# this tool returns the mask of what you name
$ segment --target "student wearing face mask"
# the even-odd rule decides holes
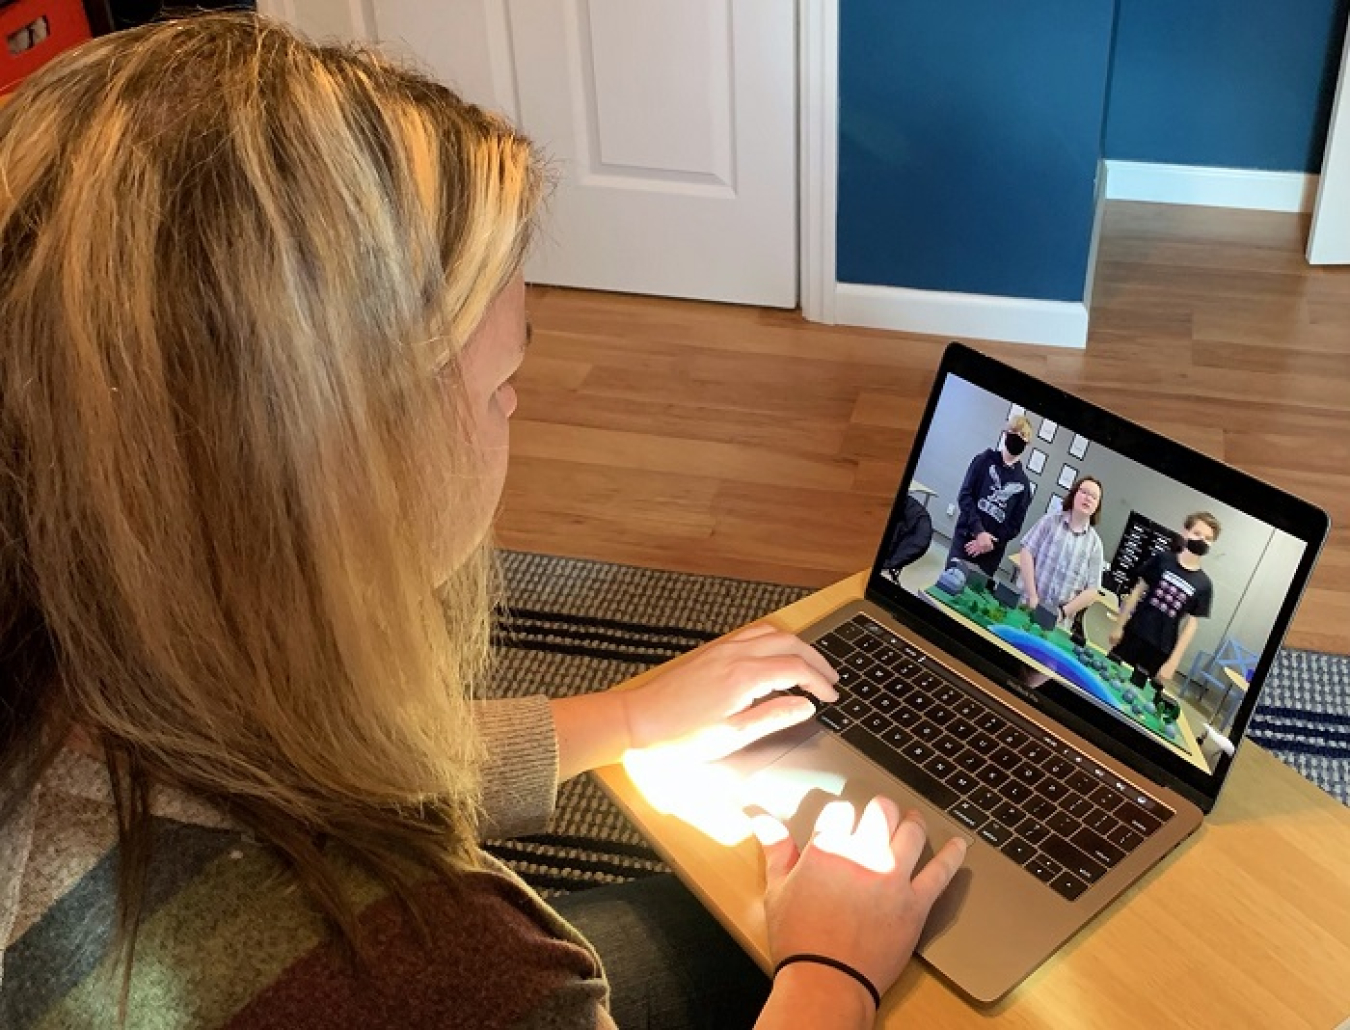
[[[958,495],[958,516],[947,561],[948,566],[958,559],[971,562],[990,576],[994,575],[1010,541],[1021,532],[1031,495],[1028,478],[1020,462],[1032,434],[1031,424],[1025,416],[1019,415],[1010,420],[998,446],[982,452],[971,461]]]
[[[1201,567],[1205,556],[1221,532],[1221,524],[1210,512],[1194,512],[1185,519],[1179,554],[1158,553],[1140,567],[1138,580],[1122,605],[1117,627],[1110,637],[1111,657],[1131,665],[1157,682],[1172,679],[1197,627],[1197,620],[1210,616],[1213,600],[1213,583]]]

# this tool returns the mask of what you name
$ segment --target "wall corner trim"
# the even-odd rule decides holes
[[[1299,213],[1311,212],[1315,200],[1319,178],[1316,174],[1127,161],[1109,159],[1105,162],[1107,174],[1106,196],[1108,200],[1121,200]]]
[[[836,282],[834,289],[834,321],[838,324],[971,340],[999,341],[1079,349],[1086,348],[1089,317],[1085,302],[1064,302]]]
[[[838,158],[838,0],[799,0],[798,14],[799,34],[799,301],[806,320],[828,324],[835,323],[834,286],[836,269]]]

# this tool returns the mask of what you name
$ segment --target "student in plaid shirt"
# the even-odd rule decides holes
[[[1018,559],[1026,601],[1033,610],[1040,604],[1054,611],[1061,620],[1069,619],[1093,604],[1100,586],[1104,552],[1102,542],[1094,527],[1098,520],[1103,491],[1100,481],[1090,476],[1084,476],[1074,483],[1060,511],[1046,512],[1023,538]]]

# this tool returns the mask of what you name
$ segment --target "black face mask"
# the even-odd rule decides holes
[[[1210,546],[1209,542],[1202,539],[1194,538],[1186,539],[1185,547],[1187,551],[1198,556],[1202,556],[1208,553]]]
[[[1012,433],[1004,433],[1004,446],[1009,455],[1015,457],[1021,455],[1025,450],[1027,446],[1027,442],[1020,436]]]

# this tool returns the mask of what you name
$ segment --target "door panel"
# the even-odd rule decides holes
[[[787,0],[327,0],[262,0],[261,6],[323,35],[341,34],[340,22],[394,54],[408,57],[476,103],[501,111],[545,149],[556,181],[526,273],[530,282],[793,308],[797,292],[796,4]]]
[[[550,206],[546,231],[526,271],[533,282],[790,307],[796,304],[795,5],[775,0],[572,0],[548,4],[511,0],[510,11],[523,127],[554,157],[561,177]]]
[[[1308,261],[1313,264],[1350,264],[1350,34],[1347,34],[1339,81],[1335,98],[1307,252]]]

